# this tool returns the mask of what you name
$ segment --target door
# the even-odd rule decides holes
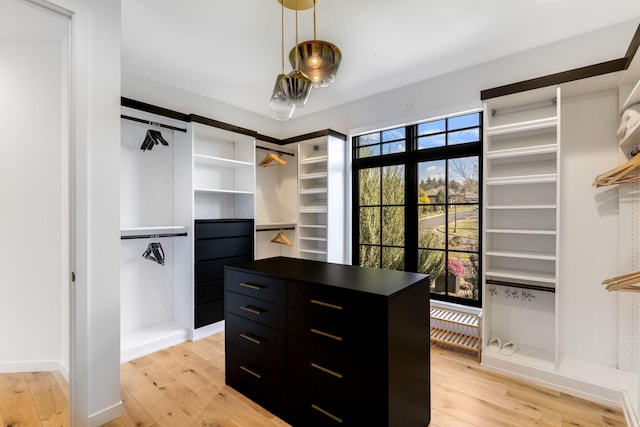
[[[49,403],[46,408],[35,399],[34,403],[20,408],[21,413],[14,413],[0,402],[0,417],[4,424],[14,424],[19,416],[29,425],[39,425],[33,416],[50,418],[60,425],[69,425],[70,335],[70,270],[73,248],[70,179],[73,164],[70,160],[70,21],[68,17],[43,6],[26,0],[0,0],[0,220],[3,236],[0,241],[0,375],[10,373],[12,383],[36,396],[44,392]],[[51,373],[47,377],[32,372]]]

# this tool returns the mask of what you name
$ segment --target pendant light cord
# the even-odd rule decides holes
[[[314,36],[314,40],[317,40],[316,31],[316,0],[313,0],[313,20]]]
[[[296,20],[295,43],[295,70],[298,71],[299,60],[298,59],[298,0],[296,0],[296,11],[295,16]]]
[[[281,5],[281,74],[284,74],[284,0],[282,0]]]

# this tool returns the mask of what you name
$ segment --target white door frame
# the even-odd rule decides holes
[[[88,128],[88,15],[85,4],[80,0],[21,0],[42,7],[69,19],[69,73],[68,92],[69,176],[69,289],[69,352],[70,426],[85,426],[88,420],[88,315],[87,271],[88,267],[88,201],[87,192],[88,172],[87,142]]]

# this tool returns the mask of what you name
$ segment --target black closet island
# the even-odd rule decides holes
[[[428,276],[422,274],[365,268],[284,257],[278,257],[225,266],[225,321],[226,383],[295,427],[326,426],[358,426],[424,427],[430,423],[430,378],[429,293]]]

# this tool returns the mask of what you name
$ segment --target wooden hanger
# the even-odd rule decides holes
[[[608,171],[597,176],[591,185],[599,187],[623,183],[636,182],[640,181],[640,176],[638,172],[640,168],[640,154],[636,154],[635,156],[622,165]]]
[[[269,152],[262,161],[261,161],[257,164],[262,167],[273,166],[283,165],[287,165],[287,162],[280,157],[277,153]]]
[[[606,279],[601,283],[606,286],[606,290],[610,291],[629,290],[640,291],[640,271],[635,272],[607,279]]]
[[[271,241],[271,242],[281,244],[285,244],[288,246],[293,246],[293,244],[288,238],[284,232],[279,232]]]

